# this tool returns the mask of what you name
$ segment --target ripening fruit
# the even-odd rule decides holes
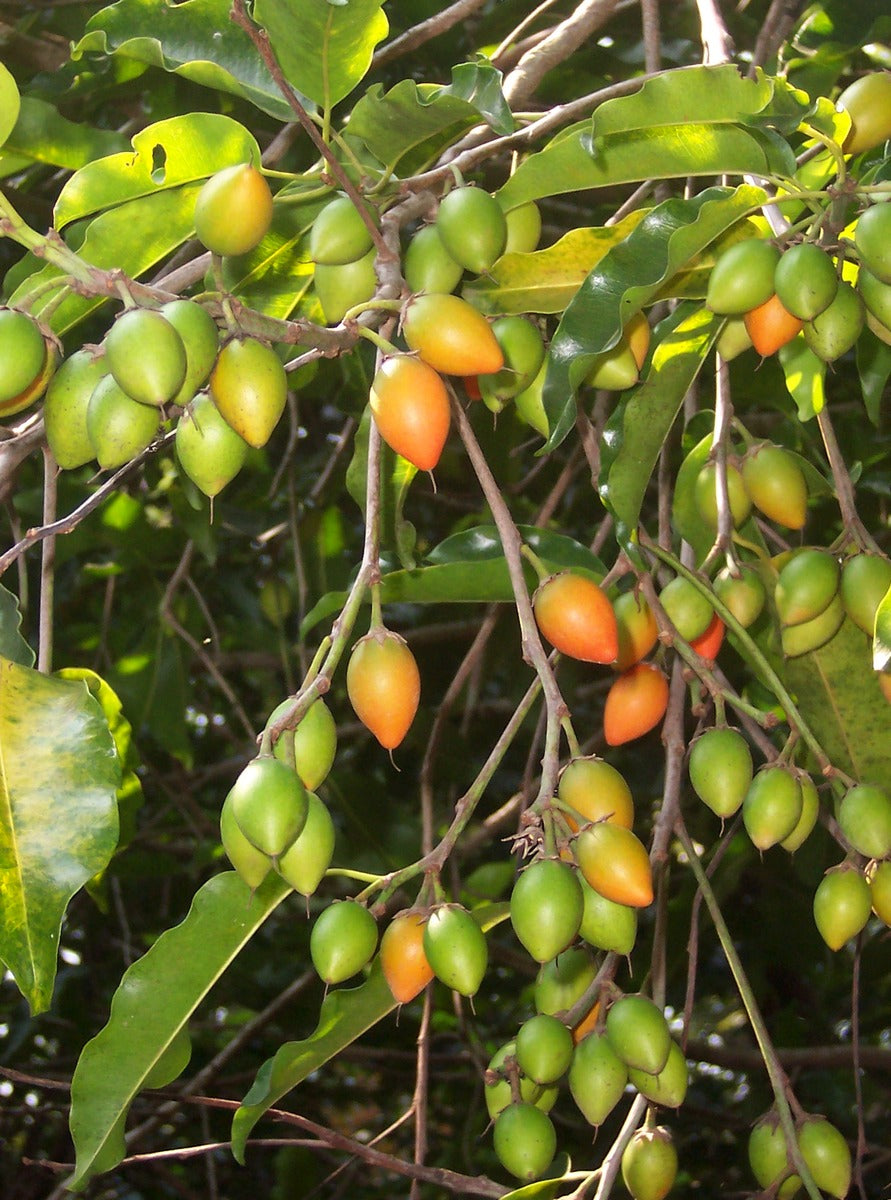
[[[616,679],[609,689],[604,708],[604,736],[608,745],[616,746],[637,738],[652,730],[662,719],[667,708],[669,692],[667,678],[658,668],[648,663],[638,663]]]
[[[694,496],[697,509],[701,517],[711,529],[717,529],[718,521],[717,492],[717,480],[718,464],[714,461],[708,461],[698,473],[695,483]],[[726,463],[727,490],[731,521],[734,528],[739,528],[749,516],[752,506],[752,501],[745,486],[742,475],[738,467],[731,463]]]
[[[863,265],[884,284],[891,284],[891,204],[887,199],[873,204],[860,215],[854,231],[854,243]]]
[[[308,803],[306,821],[300,834],[279,858],[277,865],[278,874],[298,892],[307,897],[314,894],[326,873],[333,857],[336,835],[334,824],[327,806],[314,792],[307,792]]]
[[[48,351],[45,339],[36,321],[27,314],[11,308],[0,308],[0,415],[11,415],[27,406],[23,404],[12,405],[39,378],[47,359]]]
[[[766,590],[763,581],[755,568],[740,564],[738,575],[734,575],[729,567],[724,567],[715,578],[714,587],[717,596],[727,607],[743,628],[747,628],[760,616],[766,602]]]
[[[317,264],[330,265],[342,265],[354,262],[368,253],[373,243],[371,234],[363,218],[351,199],[345,195],[339,195],[330,200],[315,218],[309,233],[308,249],[310,258]]]
[[[503,252],[530,253],[537,248],[541,236],[542,222],[540,210],[533,200],[506,211],[507,239]]]
[[[664,1200],[672,1188],[677,1174],[678,1164],[677,1152],[668,1129],[659,1125],[655,1128],[642,1127],[634,1133],[626,1146],[622,1156],[622,1174],[625,1184],[634,1200]]]
[[[276,741],[273,752],[280,761],[287,763],[287,739],[292,739],[294,758],[294,767],[308,791],[313,792],[322,784],[329,774],[335,758],[337,745],[336,723],[323,699],[317,697],[293,731],[286,730]],[[284,700],[270,715],[267,725],[273,724],[291,704],[291,700]]]
[[[788,626],[801,624],[812,620],[822,614],[839,592],[840,572],[838,560],[830,551],[817,548],[803,548],[785,563],[778,576],[775,592],[775,603],[781,622]]]
[[[774,289],[782,304],[792,315],[805,321],[811,321],[830,306],[837,293],[839,281],[836,267],[830,255],[815,243],[803,242],[791,247],[783,253],[777,265],[774,278]]]
[[[788,528],[801,529],[807,519],[807,484],[802,470],[795,457],[782,447],[766,442],[758,445],[746,454],[742,463],[743,480],[754,505],[765,516]]]
[[[437,978],[447,986],[462,995],[470,997],[476,994],[484,976],[488,962],[488,950],[485,936],[476,920],[465,908],[457,904],[444,904],[432,910],[424,927],[423,942],[424,953]]]
[[[633,386],[639,380],[639,366],[629,342],[623,334],[615,346],[608,350],[598,354],[583,381],[586,387],[611,391],[622,391]]]
[[[723,820],[735,814],[741,806],[753,779],[753,763],[748,743],[739,731],[729,728],[715,728],[706,731],[693,743],[689,759],[689,771],[691,783],[698,797],[717,815]]]
[[[569,571],[564,571],[551,576],[538,586],[532,600],[536,621],[544,637],[560,652],[578,660],[593,663],[612,663],[618,654],[618,635],[615,615],[608,597],[593,580]]]
[[[357,641],[351,654],[347,669],[347,693],[357,716],[385,749],[392,750],[400,745],[414,720],[420,697],[420,676],[415,658],[404,639],[392,631],[378,628]]]
[[[59,468],[68,469],[77,468],[92,460],[94,452],[87,428],[87,410],[93,390],[106,373],[104,360],[83,347],[74,353],[62,363],[50,382],[45,397],[43,410],[47,441]]]
[[[46,344],[47,349],[42,368],[38,374],[24,390],[0,407],[0,417],[5,418],[18,414],[37,402],[43,395],[55,374],[59,359],[55,343],[47,339]]]
[[[690,642],[691,648],[704,659],[708,661],[714,661],[723,643],[725,632],[725,624],[718,615],[714,614],[705,632]]]
[[[811,620],[781,628],[781,643],[784,655],[788,658],[800,656],[818,649],[832,639],[841,627],[845,616],[844,607],[840,595],[836,594],[825,609]]]
[[[618,645],[618,652],[616,660],[612,665],[619,671],[624,671],[639,662],[653,649],[658,639],[658,626],[651,610],[642,594],[635,594],[633,589],[619,595],[613,603],[613,607],[617,625]]]
[[[501,411],[504,403],[529,386],[541,367],[545,357],[545,345],[540,328],[526,317],[515,315],[499,317],[492,323],[491,328],[502,350],[505,365],[500,371],[480,377],[479,384],[482,400],[495,412]]]
[[[239,774],[227,797],[237,826],[252,845],[271,858],[277,859],[298,838],[306,823],[309,803],[307,794],[296,773],[270,755],[262,755],[252,760]]]
[[[822,312],[804,325],[804,338],[810,349],[824,362],[832,362],[852,348],[861,334],[865,318],[863,301],[853,286],[842,279],[838,285],[836,294],[830,305]]]
[[[553,1124],[548,1115],[535,1105],[526,1103],[515,1103],[505,1108],[496,1119],[493,1134],[493,1144],[499,1160],[508,1172],[524,1183],[530,1183],[544,1174],[553,1160],[556,1149],[556,1135]]]
[[[768,1190],[778,1183],[777,1200],[790,1200],[801,1187],[801,1179],[794,1171],[785,1135],[776,1112],[772,1111],[759,1120],[750,1133],[748,1144],[748,1157],[753,1174],[760,1187]]]
[[[815,827],[819,814],[819,796],[815,785],[810,776],[803,772],[798,776],[802,795],[802,811],[794,830],[779,844],[788,852],[793,853],[801,846]]]
[[[203,392],[196,395],[177,421],[175,436],[176,455],[181,468],[204,495],[213,498],[236,476],[245,463],[249,448],[246,442],[225,420],[207,393]]]
[[[376,249],[372,248],[363,256],[353,262],[331,266],[317,263],[313,277],[313,284],[327,325],[337,325],[351,309],[370,300],[374,296],[377,286],[377,278],[375,270]]]
[[[425,914],[407,909],[394,917],[382,936],[380,948],[381,966],[392,995],[399,1004],[407,1003],[416,997],[434,977],[434,973],[425,955],[423,945]]]
[[[184,407],[206,381],[215,362],[219,348],[219,332],[215,322],[205,307],[190,299],[177,299],[164,304],[159,311],[181,337],[186,353],[186,369],[183,381],[178,391],[172,398],[172,402]]]
[[[220,818],[220,835],[224,850],[232,866],[251,890],[255,890],[266,878],[273,866],[270,857],[254,846],[242,832],[235,819],[231,798],[227,796],[222,806]]]
[[[634,814],[633,798],[628,784],[618,770],[602,759],[595,757],[579,757],[572,760],[562,771],[559,779],[557,793],[560,800],[571,807],[588,822],[605,820],[632,829]],[[574,832],[579,828],[578,822],[566,814],[567,823]]]
[[[837,951],[848,941],[856,936],[866,925],[872,909],[872,897],[869,885],[859,870],[848,864],[844,864],[839,868],[834,868],[825,874],[814,894],[813,907],[815,923],[822,938],[831,950]]]
[[[778,297],[774,294],[761,304],[745,313],[744,320],[746,329],[756,351],[763,357],[768,357],[787,344],[802,330],[803,322],[787,311]]]
[[[436,218],[436,227],[444,246],[453,259],[463,267],[477,274],[485,273],[503,253],[507,237],[507,225],[504,213],[496,199],[483,189],[472,186],[458,186],[441,199]]]
[[[844,1136],[827,1120],[821,1116],[807,1115],[797,1131],[800,1150],[818,1188],[839,1200],[844,1200],[850,1189],[852,1173],[852,1159],[850,1150]]]
[[[220,351],[209,381],[210,393],[223,418],[249,445],[259,448],[265,445],[283,413],[287,397],[287,376],[281,360],[269,344],[252,337],[230,339]]]
[[[112,469],[122,466],[146,449],[157,435],[160,427],[160,414],[157,408],[137,402],[119,387],[111,374],[104,376],[93,389],[87,408],[87,432],[96,459],[102,469]]]
[[[371,959],[377,946],[378,937],[377,924],[370,911],[354,899],[333,902],[321,912],[313,928],[310,939],[310,955],[317,973],[326,984],[333,985],[348,979],[364,968]]]
[[[885,860],[874,865],[870,872],[869,879],[872,907],[874,913],[885,925],[891,927],[891,861]]]
[[[847,87],[838,97],[836,106],[848,112],[852,125],[843,147],[846,154],[857,154],[870,149],[891,138],[891,72],[878,71],[860,77]]]
[[[629,1082],[653,1104],[669,1108],[679,1108],[683,1103],[686,1096],[688,1084],[688,1073],[686,1059],[680,1047],[672,1040],[665,1065],[659,1073],[651,1073],[634,1068],[629,1068]]]
[[[582,830],[575,839],[574,852],[580,871],[592,888],[610,900],[636,908],[647,907],[653,899],[652,871],[646,848],[631,830],[608,822],[600,822]]]
[[[543,963],[551,960],[567,948],[577,935],[583,912],[583,898],[580,884],[575,872],[568,864],[551,859],[538,859],[521,872],[513,889],[510,902],[510,919],[516,935],[524,947],[536,961]]]
[[[606,1035],[592,1032],[580,1040],[576,1046],[569,1073],[569,1088],[575,1102],[589,1124],[596,1128],[600,1126],[621,1099],[628,1081],[628,1068],[615,1051]]]
[[[761,852],[787,838],[794,830],[801,816],[803,803],[799,777],[784,766],[766,766],[757,773],[747,791],[743,803],[743,821],[753,843]]]
[[[409,355],[394,355],[383,360],[373,379],[369,399],[370,406],[382,438],[394,451],[420,470],[429,471],[437,465],[448,435],[450,424],[450,398],[442,378],[435,370],[419,359]]]
[[[880,555],[864,553],[858,553],[845,560],[842,567],[840,593],[846,613],[860,629],[872,637],[874,632],[876,610],[891,586],[891,561]]]
[[[195,207],[194,220],[196,235],[208,250],[220,256],[233,256],[247,253],[259,244],[271,224],[273,205],[271,192],[263,175],[248,162],[222,169],[209,178],[198,194]]]
[[[593,947],[623,955],[629,955],[636,941],[638,920],[636,908],[610,900],[594,890],[582,875],[580,879],[584,901],[582,921],[579,930],[579,936]]]
[[[849,845],[867,858],[882,859],[891,855],[891,797],[880,787],[869,784],[859,784],[850,788],[840,802],[837,815],[839,827]]]
[[[615,1052],[627,1066],[654,1075],[663,1070],[667,1062],[672,1042],[669,1028],[663,1012],[651,999],[639,993],[621,996],[611,1004],[606,1016],[606,1033]]]
[[[676,576],[661,591],[659,599],[668,616],[682,638],[689,642],[705,633],[714,615],[714,611],[708,599],[699,589],[683,576]]]
[[[486,318],[466,301],[451,294],[430,293],[411,297],[403,312],[403,334],[408,345],[429,365],[441,373],[461,376],[492,374],[504,366],[503,352]]]
[[[774,293],[774,273],[780,257],[779,250],[770,242],[761,239],[751,238],[730,247],[720,255],[710,274],[706,297],[706,306],[716,313],[724,315],[743,315],[767,301]]]
[[[406,249],[403,265],[404,277],[411,292],[449,293],[454,292],[463,277],[464,269],[446,250],[435,224],[431,224],[422,227],[413,235]]]
[[[537,1014],[523,1023],[518,1031],[516,1039],[516,1054],[519,1065],[524,1074],[538,1084],[547,1085],[557,1082],[567,1071],[573,1058],[574,1044],[571,1030],[561,1021],[550,1014]]]

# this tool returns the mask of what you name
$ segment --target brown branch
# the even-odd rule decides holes
[[[384,46],[374,54],[371,69],[375,70],[387,65],[395,59],[413,50],[452,28],[483,7],[486,0],[455,0],[455,2],[429,18],[413,26]]]
[[[504,81],[503,90],[506,98],[512,107],[521,106],[532,96],[547,73],[565,60],[588,39],[593,32],[603,26],[615,10],[618,0],[582,0],[573,13],[557,26],[541,43],[525,54],[516,67]]]

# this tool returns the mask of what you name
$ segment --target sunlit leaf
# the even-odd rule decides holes
[[[0,62],[0,147],[5,144],[18,119],[21,100],[15,79],[6,67]]]
[[[821,411],[825,402],[825,383],[826,365],[808,346],[802,335],[799,335],[778,351],[778,357],[784,373],[787,389],[797,404],[799,420],[806,421]]]
[[[71,170],[75,170],[96,159],[124,150],[128,144],[126,138],[117,132],[96,128],[86,124],[73,122],[61,116],[54,106],[45,101],[31,97],[24,97],[17,121],[4,146],[4,151],[17,154],[34,161]]]

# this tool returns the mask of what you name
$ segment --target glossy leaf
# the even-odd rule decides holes
[[[20,107],[20,96],[15,80],[7,68],[0,62],[0,146],[4,146],[18,118]]]
[[[888,380],[891,375],[891,347],[873,335],[870,330],[865,329],[858,340],[856,347],[856,360],[866,412],[873,424],[878,425],[880,418],[882,400]]]
[[[872,666],[875,671],[885,671],[891,661],[891,588],[882,600],[876,612],[875,622]]]
[[[100,129],[84,123],[74,122],[63,117],[52,104],[34,97],[24,97],[17,120],[3,148],[5,153],[16,154],[40,163],[75,170],[96,159],[125,150],[128,143],[127,139],[115,131]],[[3,101],[0,97],[0,111],[3,111]]]
[[[452,82],[440,90],[439,95],[448,95],[467,101],[486,121],[497,134],[504,136],[516,131],[516,123],[502,91],[502,73],[486,61],[460,63],[452,68]]]
[[[70,898],[108,862],[117,844],[118,822],[115,795],[120,777],[114,745],[101,709],[82,683],[58,679],[0,658],[0,896],[0,954],[35,1013],[48,1009],[52,997],[62,919]]]
[[[77,1154],[75,1173],[67,1186],[80,1187],[94,1174],[112,1168],[124,1155],[123,1116],[161,1057],[187,1023],[191,1014],[236,955],[291,889],[275,875],[253,893],[235,872],[225,872],[210,879],[197,893],[183,922],[162,934],[145,955],[127,969],[113,997],[109,1022],[83,1049],[72,1080],[71,1131]]]
[[[16,596],[0,584],[0,657],[5,658],[21,666],[32,667],[36,655],[21,633],[21,615]]]

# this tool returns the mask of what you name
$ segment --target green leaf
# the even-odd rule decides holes
[[[621,402],[608,421],[603,437],[600,493],[604,503],[616,517],[618,539],[627,544],[633,540],[645,494],[663,444],[682,406],[684,397],[697,374],[721,327],[722,319],[704,308],[693,308],[691,303],[684,303],[659,328],[660,339],[654,351],[647,378]]]
[[[48,1009],[52,996],[62,919],[71,896],[109,861],[117,843],[118,823],[115,795],[120,776],[113,742],[99,705],[83,684],[47,676],[5,659],[0,659],[0,896],[0,954],[35,1013]]]
[[[31,667],[35,659],[35,653],[20,632],[21,618],[17,597],[0,585],[0,656],[25,667]]]
[[[21,104],[18,88],[14,78],[6,67],[0,62],[0,146],[4,146],[17,121]]]
[[[95,14],[86,25],[87,32],[72,50],[72,59],[78,60],[92,54],[120,56],[179,75],[211,89],[242,97],[278,120],[285,121],[294,116],[247,34],[230,19],[231,0],[188,0],[176,4],[160,3],[156,0],[119,0]]]
[[[863,330],[856,344],[856,361],[867,415],[874,425],[878,426],[880,418],[882,401],[886,385],[891,374],[891,347],[876,337],[868,328]]]
[[[256,1123],[270,1106],[371,1028],[397,1006],[383,974],[378,957],[367,979],[359,988],[330,991],[322,1004],[317,1028],[309,1038],[283,1044],[274,1056],[260,1067],[254,1083],[233,1118],[232,1131],[232,1150],[236,1160],[243,1163],[247,1138]]]
[[[375,46],[388,34],[389,24],[382,10],[383,0],[349,0],[335,6],[325,0],[254,0],[254,18],[267,31],[285,76],[297,90],[323,108],[330,108],[348,95],[368,71]]]
[[[4,152],[49,165],[75,170],[98,158],[125,150],[128,140],[119,133],[71,121],[61,116],[53,105],[32,97],[24,97],[17,121],[4,146]]]
[[[825,402],[825,384],[826,364],[809,347],[803,336],[799,334],[777,352],[784,373],[787,389],[797,404],[799,421],[807,421],[822,410]]]
[[[891,662],[891,587],[877,608],[874,627],[873,658],[873,668],[877,671],[884,671]]]
[[[575,419],[575,390],[585,377],[598,354],[615,346],[627,321],[655,298],[667,281],[763,199],[763,190],[743,185],[737,189],[709,188],[690,200],[673,198],[652,209],[624,240],[612,248],[588,276],[565,311],[550,346],[543,398],[551,433],[545,449],[555,449],[573,426]],[[672,354],[687,353],[682,345],[674,348]]]
[[[452,83],[441,89],[439,94],[453,96],[467,101],[499,135],[505,136],[515,132],[516,123],[502,90],[503,74],[488,62],[482,60],[478,62],[463,63],[452,67]]]
[[[113,997],[109,1022],[83,1049],[72,1079],[71,1132],[77,1154],[75,1173],[66,1185],[70,1188],[80,1187],[96,1173],[112,1168],[124,1155],[123,1129],[126,1112],[148,1076],[214,983],[291,889],[275,874],[253,893],[234,871],[214,876],[196,893],[189,912],[181,924],[163,933],[144,956],[127,969]]]

